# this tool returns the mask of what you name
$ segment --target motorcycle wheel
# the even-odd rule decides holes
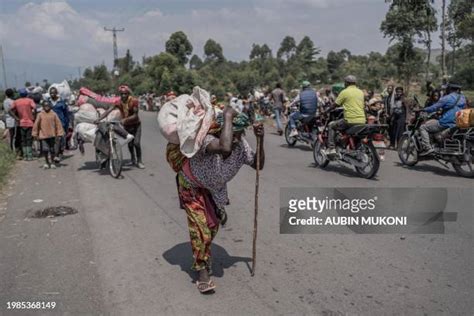
[[[285,130],[285,139],[289,147],[292,147],[296,145],[297,139],[294,137],[289,137],[290,131],[289,125],[286,125]]]
[[[375,148],[371,143],[368,144],[361,144],[358,150],[363,152],[367,155],[368,159],[368,162],[365,168],[357,167],[355,167],[357,173],[362,177],[368,179],[370,179],[374,177],[378,171],[380,164],[380,162],[379,157]]]
[[[413,166],[417,164],[418,162],[418,151],[413,140],[410,136],[404,134],[399,142],[398,151],[399,158],[403,165],[409,166]],[[412,157],[412,159],[409,158]]]
[[[470,178],[474,178],[474,144],[472,144],[468,143],[467,145],[466,152],[464,156],[464,161],[458,163],[454,163],[452,164],[457,174],[463,177]]]
[[[316,167],[324,168],[329,164],[329,160],[325,154],[322,152],[327,148],[325,144],[320,142],[317,138],[313,145],[313,156]]]
[[[111,154],[109,160],[109,170],[112,177],[117,178],[120,176],[122,169],[122,151],[120,145],[118,145],[114,140],[111,145]]]

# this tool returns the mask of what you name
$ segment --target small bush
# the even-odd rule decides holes
[[[6,181],[7,175],[13,165],[15,161],[15,156],[13,152],[12,152],[7,144],[3,142],[0,142],[0,187]],[[4,132],[0,130],[0,134],[1,136]]]

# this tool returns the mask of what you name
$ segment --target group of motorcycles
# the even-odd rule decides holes
[[[327,155],[328,144],[329,122],[343,117],[343,108],[331,108],[327,110],[319,110],[314,117],[309,117],[297,122],[298,136],[290,137],[290,129],[288,124],[285,129],[285,138],[289,147],[293,147],[298,142],[306,143],[312,147],[315,166],[323,169],[327,167],[329,163],[336,162],[343,163],[353,167],[358,175],[363,178],[371,179],[377,175],[386,146],[385,141],[388,130],[388,125],[384,124],[383,111],[379,111],[367,124],[353,126],[343,132],[338,132],[336,138],[336,155]],[[456,127],[445,130],[431,136],[435,151],[431,154],[426,156],[421,155],[423,150],[421,144],[420,126],[429,119],[436,118],[439,113],[429,116],[422,112],[418,101],[415,96],[416,108],[414,118],[407,128],[398,145],[398,155],[402,164],[407,167],[414,167],[419,161],[433,160],[438,162],[448,169],[450,163],[459,176],[474,178],[474,128],[461,129]],[[297,111],[297,108],[291,108],[290,112]]]

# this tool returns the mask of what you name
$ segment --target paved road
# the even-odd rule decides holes
[[[18,163],[14,178],[6,188],[7,199],[0,206],[0,315],[10,314],[5,305],[7,301],[55,301],[58,305],[52,313],[64,315],[89,314],[115,315],[200,314],[210,313],[267,315],[274,314],[426,314],[465,315],[474,312],[472,301],[473,222],[472,209],[459,210],[457,222],[447,223],[445,235],[409,235],[403,240],[400,235],[279,235],[279,188],[287,187],[451,187],[455,197],[458,187],[472,194],[472,180],[457,177],[454,172],[435,164],[420,164],[413,171],[400,167],[395,153],[389,152],[375,181],[358,179],[351,169],[336,165],[325,170],[313,168],[311,152],[305,147],[287,148],[283,139],[268,131],[265,143],[267,162],[261,181],[257,275],[251,279],[249,272],[253,218],[254,171],[245,167],[230,184],[229,224],[219,232],[214,247],[215,279],[218,289],[213,296],[201,296],[193,284],[189,269],[191,262],[185,213],[178,208],[174,176],[164,158],[165,142],[158,131],[154,113],[142,113],[145,170],[125,169],[123,179],[117,180],[95,169],[91,147],[83,157],[77,154],[66,159],[63,167],[55,171],[40,170],[40,162]],[[52,219],[26,219],[29,211],[58,204],[78,209],[78,214]]]

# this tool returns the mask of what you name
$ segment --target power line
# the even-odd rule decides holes
[[[117,65],[118,56],[117,39],[117,32],[122,32],[125,30],[124,28],[118,29],[115,27],[114,27],[111,29],[104,27],[104,30],[107,31],[112,32],[113,36],[113,52],[114,56],[113,63],[113,68],[116,69]]]

